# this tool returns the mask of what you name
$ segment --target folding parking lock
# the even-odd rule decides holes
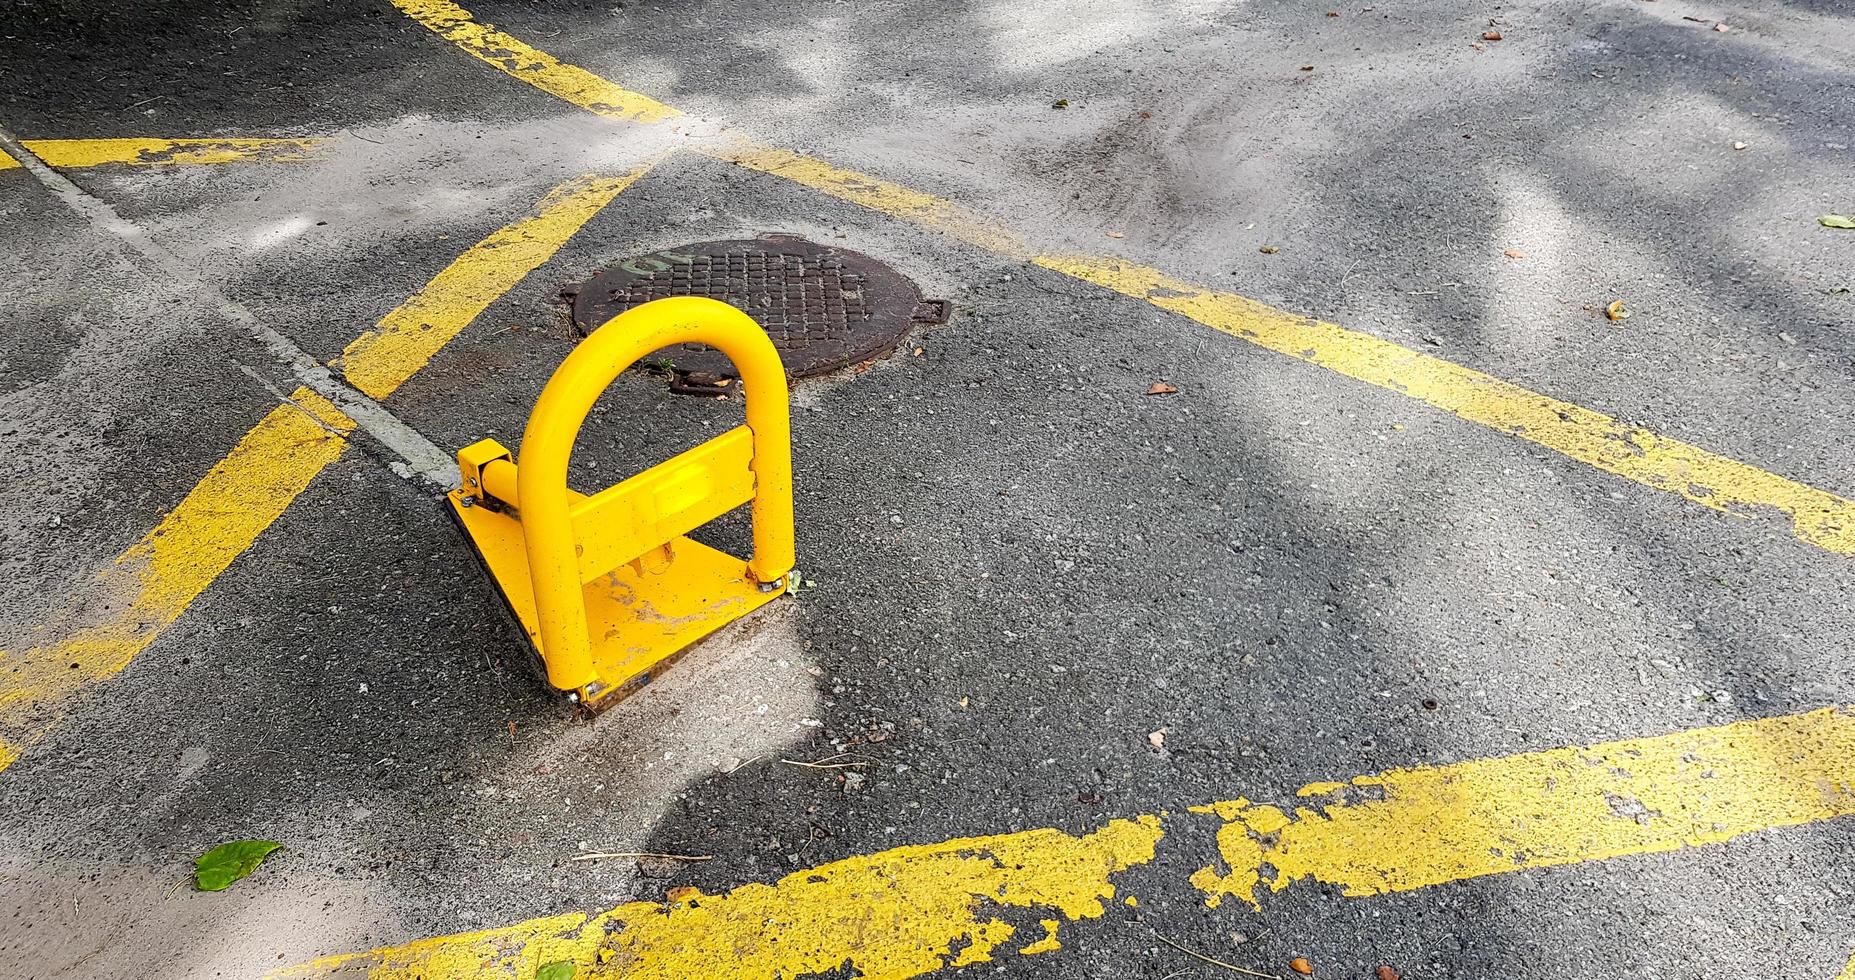
[[[749,316],[724,303],[701,297],[674,297],[646,303],[613,318],[593,332],[564,361],[543,389],[523,432],[520,461],[494,440],[484,439],[458,452],[461,486],[448,496],[455,512],[544,664],[549,683],[589,707],[648,673],[652,667],[784,592],[795,560],[788,392],[780,357],[765,332]],[[567,487],[569,460],[577,434],[598,397],[623,371],[654,350],[685,343],[704,343],[726,354],[741,375],[747,423],[589,497]],[[688,538],[688,532],[751,501],[753,556],[746,561]]]

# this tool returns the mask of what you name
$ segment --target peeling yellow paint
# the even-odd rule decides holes
[[[502,228],[462,254],[415,295],[380,320],[378,324],[348,345],[336,365],[352,386],[373,398],[384,398],[404,383],[491,303],[545,262],[589,219],[656,164],[655,159],[617,178],[586,175],[555,188],[539,205],[534,215]]]
[[[183,139],[118,138],[114,139],[23,139],[20,144],[51,167],[63,169],[80,169],[114,164],[138,166],[169,165],[209,165],[242,162],[291,163],[316,159],[329,140],[320,138]]]
[[[597,915],[571,914],[540,919],[506,928],[424,940],[397,947],[331,957],[277,972],[275,978],[363,976],[376,980],[446,980],[497,977],[528,979],[540,964],[571,959],[584,977],[609,976],[638,980],[672,980],[799,976],[847,968],[870,980],[899,980],[955,966],[986,962],[1017,930],[1000,915],[1010,909],[1041,910],[1071,921],[1101,917],[1115,894],[1113,875],[1151,860],[1162,834],[1158,817],[1114,821],[1083,837],[1049,829],[904,847],[795,872],[772,884],[749,884],[719,896],[696,894],[668,903],[631,903]],[[1057,948],[1058,918],[1041,918],[1046,936],[1022,950],[1027,954]]]
[[[1855,815],[1855,709],[1825,710],[1603,744],[1388,772],[1334,784],[1332,804],[1290,812],[1238,798],[1190,808],[1226,820],[1217,837],[1223,865],[1203,868],[1189,878],[1213,906],[1230,894],[1256,905],[1263,885],[1276,892],[1306,878],[1337,885],[1348,896],[1374,895],[1485,875],[1716,844],[1749,833]],[[771,885],[749,884],[720,896],[681,894],[668,904],[633,903],[596,916],[553,916],[504,928],[325,958],[274,974],[282,979],[362,975],[374,980],[528,978],[538,964],[570,958],[592,976],[741,980],[853,969],[866,978],[904,978],[989,959],[1018,929],[993,913],[1004,908],[1051,909],[1071,921],[1098,917],[1116,893],[1114,874],[1154,859],[1165,819],[1145,816],[1113,823],[1085,837],[1043,830],[900,848],[793,873]],[[1060,918],[1039,918],[1045,936],[1019,948],[1026,956],[1057,949]]]
[[[1307,878],[1339,887],[1348,896],[1376,895],[1487,875],[1719,843],[1753,832],[1855,815],[1855,711],[1828,708],[1804,714],[1743,722],[1681,733],[1357,777],[1346,784],[1347,800],[1321,809],[1299,808],[1292,816],[1270,806],[1225,805],[1218,843],[1224,868],[1204,868],[1191,877],[1213,906],[1227,894],[1257,905],[1259,884],[1277,892]]]
[[[99,576],[93,601],[66,612],[47,629],[56,640],[20,652],[0,651],[0,744],[1,771],[57,720],[63,698],[118,674],[256,540],[340,453],[354,424],[326,399],[303,387],[259,422],[161,521]],[[347,349],[345,365],[351,382],[371,396],[382,399],[398,387],[499,296],[552,256],[566,240],[647,167],[618,178],[583,176],[558,187],[541,202],[537,213],[503,228],[468,251]]]
[[[1017,950],[1022,955],[1034,955],[1059,950],[1061,946],[1058,935],[1059,920],[1044,919],[1039,922],[1045,932],[1043,937]]]
[[[391,0],[398,8],[429,29],[475,57],[521,81],[602,116],[651,123],[681,115],[679,111],[656,100],[621,87],[591,72],[559,61],[488,24],[476,22],[470,12],[447,0]]]

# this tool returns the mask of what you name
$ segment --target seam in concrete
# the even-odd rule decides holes
[[[249,309],[194,272],[132,222],[121,216],[110,204],[79,187],[27,148],[12,132],[0,126],[0,148],[22,165],[51,193],[97,229],[120,240],[144,265],[205,298],[220,315],[242,327],[304,386],[327,399],[379,445],[410,467],[413,474],[435,489],[446,492],[458,484],[453,456],[374,400],[351,387],[280,332],[263,322]],[[291,400],[260,380],[262,386],[285,403]]]
[[[234,360],[239,370],[272,395],[280,404],[287,405],[298,410],[312,423],[329,435],[338,438],[346,438],[348,434],[324,422],[309,406],[285,393],[248,364]]]

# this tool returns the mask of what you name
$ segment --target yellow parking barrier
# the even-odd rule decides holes
[[[769,337],[749,316],[723,303],[700,297],[675,297],[643,304],[606,322],[569,355],[546,384],[523,433],[520,463],[495,440],[484,439],[458,452],[461,484],[449,497],[454,511],[543,661],[551,685],[592,706],[686,647],[785,592],[794,561],[789,405],[785,372]],[[685,343],[708,344],[728,356],[742,376],[747,423],[590,497],[567,487],[569,457],[579,430],[599,396],[623,371],[654,350]],[[692,540],[686,533],[751,501],[753,555],[746,561]]]

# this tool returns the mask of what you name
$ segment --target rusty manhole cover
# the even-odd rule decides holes
[[[788,236],[768,236],[757,239],[715,241],[679,246],[640,256],[599,271],[589,282],[562,289],[563,298],[571,299],[574,328],[582,337],[616,315],[648,301],[675,296],[704,296],[728,303],[750,314],[771,337],[791,379],[815,375],[888,354],[916,325],[946,322],[947,302],[923,299],[915,284],[892,267],[859,253]],[[659,368],[668,367],[677,376],[676,390],[701,390],[739,374],[723,354],[705,345],[687,344],[665,349],[649,359]]]

